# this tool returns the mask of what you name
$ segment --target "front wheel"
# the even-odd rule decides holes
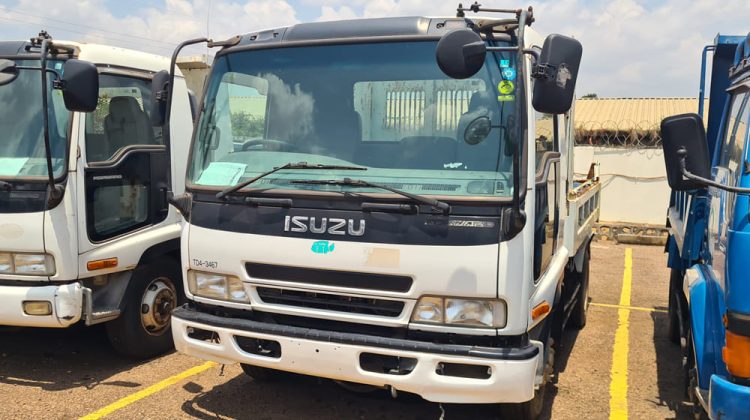
[[[521,403],[500,404],[500,415],[502,419],[534,420],[540,417],[543,411],[547,385],[551,380],[554,370],[555,349],[553,337],[548,337],[545,353],[546,359],[542,381],[538,389],[534,391],[534,396],[531,400]]]
[[[568,323],[572,328],[581,329],[585,327],[587,320],[587,312],[589,304],[588,299],[589,293],[589,278],[590,256],[590,248],[587,247],[584,252],[584,256],[582,264],[582,269],[581,273],[572,272],[571,275],[578,283],[579,287],[576,299],[576,303],[570,315]]]
[[[106,324],[107,334],[112,345],[117,352],[125,356],[138,359],[147,359],[164,353],[173,349],[173,342],[170,323],[172,310],[181,302],[176,285],[179,278],[179,265],[175,263],[158,267],[150,266],[134,273],[125,295],[124,311],[118,318]]]
[[[672,343],[679,344],[681,336],[680,323],[680,317],[678,301],[682,285],[683,279],[682,270],[672,268],[670,275],[668,309],[668,335],[669,339]]]

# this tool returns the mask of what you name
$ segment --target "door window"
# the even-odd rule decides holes
[[[715,181],[725,185],[736,186],[744,171],[745,161],[745,148],[747,141],[747,134],[748,114],[750,110],[747,105],[748,94],[735,94],[730,101],[729,113],[726,117],[724,131],[721,141],[717,164],[713,169],[713,176]],[[720,284],[724,283],[726,265],[725,264],[727,248],[727,231],[732,225],[736,198],[736,194],[715,188],[710,188],[711,193],[709,225],[709,248],[712,254],[712,270]]]
[[[96,110],[86,116],[85,130],[86,158],[89,166],[86,170],[86,183],[87,217],[89,236],[93,241],[101,241],[121,235],[153,223],[157,218],[154,207],[156,201],[154,189],[160,182],[169,169],[165,149],[146,149],[134,154],[122,155],[126,149],[136,149],[140,146],[154,146],[163,145],[162,131],[151,124],[150,113],[151,82],[145,79],[108,74],[100,74],[99,100]]]
[[[163,144],[161,128],[153,126],[150,121],[150,108],[151,82],[144,79],[107,74],[101,74],[99,84],[99,96],[97,108],[94,112],[87,115],[85,132],[86,148],[86,157],[88,162],[101,162],[111,160],[124,148],[135,145],[156,145]]]
[[[535,113],[535,136],[536,174],[541,177],[536,180],[536,212],[534,228],[535,232],[534,271],[534,278],[538,279],[546,270],[554,254],[557,243],[559,215],[559,190],[560,168],[559,155],[552,155],[548,152],[559,152],[559,117],[548,114]],[[545,173],[549,159],[553,159]]]

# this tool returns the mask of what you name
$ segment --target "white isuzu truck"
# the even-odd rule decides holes
[[[353,390],[367,386],[419,394],[429,401],[457,403],[497,403],[516,418],[538,417],[561,333],[566,324],[581,328],[586,322],[590,229],[598,216],[599,185],[597,179],[573,179],[572,101],[582,50],[579,42],[556,34],[543,39],[531,30],[532,10],[493,10],[475,5],[450,18],[409,17],[310,23],[247,34],[220,43],[207,84],[188,162],[186,193],[171,200],[185,217],[181,251],[188,302],[172,313],[172,331],[178,351],[221,363],[241,363],[246,373],[260,380],[279,370],[330,378]],[[466,11],[500,13],[508,18],[466,18]]]
[[[152,94],[152,78],[157,72],[169,69],[169,59],[136,51],[100,45],[52,40],[45,32],[29,41],[0,42],[0,130],[4,133],[0,145],[0,325],[62,328],[81,322],[90,325],[105,322],[108,335],[116,350],[132,357],[149,357],[171,349],[170,312],[181,300],[182,288],[179,255],[180,214],[168,206],[168,194],[173,191],[182,193],[192,118],[188,92],[180,76],[173,86],[172,137],[183,141],[169,142],[169,127],[152,124],[152,108],[163,103]]]

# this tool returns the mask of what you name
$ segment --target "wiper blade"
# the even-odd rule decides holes
[[[263,173],[255,177],[233,186],[227,188],[216,194],[216,198],[220,199],[245,187],[261,179],[278,171],[287,169],[296,170],[303,170],[307,169],[312,170],[367,170],[367,167],[355,166],[319,164],[309,164],[306,162],[291,162]]]
[[[368,181],[348,178],[345,178],[341,180],[295,180],[290,182],[293,184],[326,185],[334,185],[358,187],[366,187],[383,189],[408,198],[414,201],[426,204],[445,213],[448,213],[450,209],[450,205],[445,202],[400,190],[387,185],[372,183]]]

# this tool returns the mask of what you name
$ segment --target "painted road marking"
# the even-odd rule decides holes
[[[589,305],[594,306],[610,308],[631,310],[640,311],[662,313],[667,313],[668,311],[664,309],[650,308],[646,307],[630,306],[625,306],[621,305],[613,304],[600,303],[590,302]]]
[[[615,341],[612,360],[610,390],[610,419],[615,419],[619,420],[628,418],[628,404],[627,400],[628,386],[628,364],[629,342],[629,309],[631,298],[632,268],[632,248],[626,248],[625,253],[625,264],[623,276],[623,280],[618,312],[618,325],[615,336]]]
[[[182,380],[203,372],[213,367],[217,366],[217,363],[211,362],[207,362],[201,365],[196,366],[159,382],[135,393],[129,395],[115,402],[81,418],[78,420],[92,420],[99,419],[125,407],[133,403],[160,391]]]

